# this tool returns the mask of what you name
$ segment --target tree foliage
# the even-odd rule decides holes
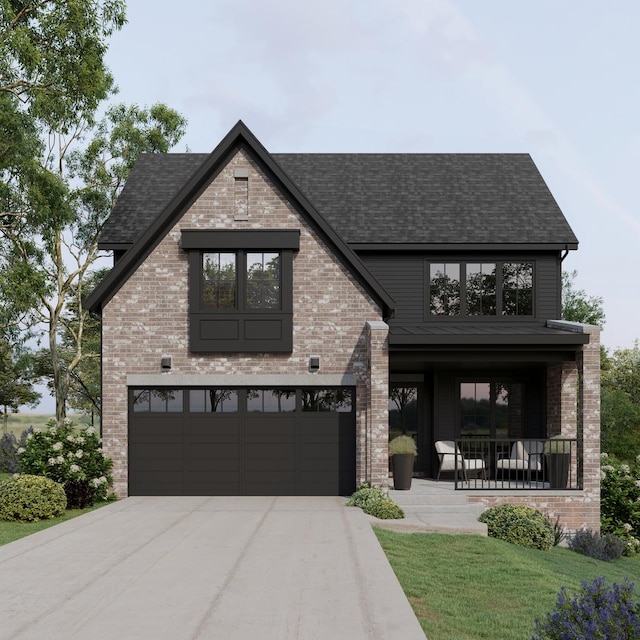
[[[30,263],[40,262],[50,246],[44,246],[32,229],[48,225],[52,228],[61,228],[73,219],[74,211],[68,197],[68,186],[62,178],[60,163],[68,140],[77,138],[83,127],[91,123],[96,109],[114,90],[113,79],[104,62],[107,38],[125,23],[125,0],[0,0],[0,298],[11,302],[0,306],[0,330],[15,341],[23,324],[33,319],[31,312],[46,292],[46,283],[39,273],[29,268]]]
[[[94,113],[99,104],[110,94],[113,88],[113,79],[105,65],[104,58],[107,48],[106,40],[113,32],[122,28],[126,20],[124,0],[0,0],[0,92],[11,98],[15,107],[23,106],[31,120],[39,122],[49,130],[67,133],[81,120]]]
[[[114,81],[104,62],[108,38],[125,23],[125,0],[0,0],[0,149],[0,296],[7,303],[0,306],[0,331],[15,340],[19,328],[46,325],[52,382],[56,398],[56,415],[59,422],[63,420],[74,374],[87,355],[84,334],[91,322],[81,306],[93,266],[98,258],[97,237],[137,157],[143,152],[167,152],[183,135],[186,120],[166,105],[158,104],[148,108],[120,105],[110,106],[101,122],[94,119],[98,107],[115,92]]]
[[[562,271],[562,319],[570,321],[579,322],[596,326],[603,328],[606,320],[603,304],[604,302],[602,297],[588,295],[585,290],[575,289],[575,281],[578,274],[575,270],[571,272]]]
[[[40,394],[33,389],[35,378],[30,354],[13,347],[6,341],[0,339],[0,405],[3,417],[3,432],[7,432],[8,413],[17,411],[20,405],[34,405],[40,400]]]
[[[616,349],[610,354],[604,351],[601,360],[601,429],[602,449],[624,460],[634,460],[640,453],[640,346],[637,340],[633,348]]]

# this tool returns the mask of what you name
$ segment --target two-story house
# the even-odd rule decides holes
[[[561,267],[568,252],[577,248],[577,240],[532,160],[527,154],[271,154],[240,121],[210,154],[143,155],[136,164],[102,234],[100,247],[114,252],[114,268],[88,300],[89,309],[102,315],[102,430],[104,451],[113,459],[117,495],[279,495],[348,494],[364,481],[387,486],[389,433],[408,432],[418,441],[417,474],[436,478],[439,460],[433,443],[446,439],[485,461],[482,480],[467,481],[468,499],[490,505],[508,501],[527,503],[557,515],[569,529],[599,528],[599,335],[596,328],[561,322]],[[540,467],[514,483],[497,462],[520,443],[543,442],[554,434],[570,439],[572,477],[567,489],[552,490]]]

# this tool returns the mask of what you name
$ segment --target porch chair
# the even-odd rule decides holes
[[[464,458],[454,441],[446,440],[435,442],[435,446],[439,459],[439,469],[437,477],[438,482],[442,471],[453,471],[455,477],[456,469],[456,458],[459,467],[457,471],[462,470],[465,481],[468,481],[468,471],[480,472],[486,480],[486,466],[483,458]]]
[[[544,442],[536,440],[519,440],[514,443],[509,458],[504,457],[496,460],[496,471],[500,470],[504,476],[504,471],[509,472],[513,471],[517,474],[520,471],[527,475],[529,482],[533,472],[536,476],[542,472],[542,457],[544,446]]]

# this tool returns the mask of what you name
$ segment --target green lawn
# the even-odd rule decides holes
[[[42,530],[96,509],[107,504],[103,502],[86,509],[80,509],[66,510],[62,516],[47,520],[43,520],[36,522],[12,522],[0,520],[0,546]],[[0,482],[11,477],[11,474],[0,473]]]
[[[582,581],[604,576],[609,584],[629,578],[633,582],[640,583],[640,557],[628,558],[607,562],[591,559],[564,548],[555,547],[547,552],[527,549],[498,540],[479,536],[428,534],[402,534],[376,529],[376,534],[429,640],[519,640],[530,638],[534,630],[536,618],[544,618],[555,606],[558,591],[564,585],[571,595],[579,589]]]

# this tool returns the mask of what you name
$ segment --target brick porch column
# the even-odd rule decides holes
[[[365,464],[360,464],[357,474],[357,484],[367,481],[375,486],[388,487],[388,395],[389,391],[388,354],[388,325],[381,321],[368,321],[366,332],[367,337],[368,389],[367,409],[366,413]]]
[[[561,364],[550,366],[547,371],[547,436],[562,435],[568,438],[577,438],[577,395],[578,367],[576,362],[566,362]]]
[[[577,362],[579,374],[578,385],[578,441],[579,455],[582,460],[582,478],[585,502],[585,527],[600,532],[600,370],[600,329],[589,325],[583,325],[583,331],[589,335],[589,341],[578,354]]]

